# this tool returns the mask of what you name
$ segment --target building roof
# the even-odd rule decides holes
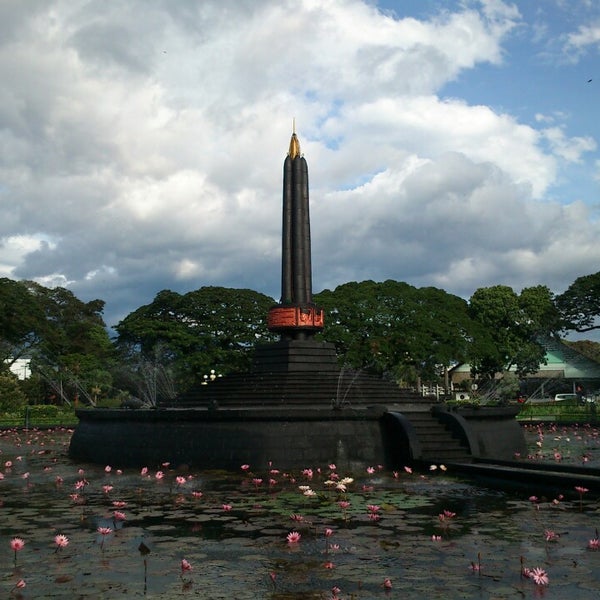
[[[530,378],[547,378],[584,379],[600,379],[600,363],[597,362],[587,357],[561,340],[548,338],[542,341],[546,349],[546,364],[540,364],[537,372],[529,375]],[[451,369],[451,373],[470,373],[470,364],[463,363]]]

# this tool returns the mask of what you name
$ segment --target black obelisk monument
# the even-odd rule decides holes
[[[314,305],[312,295],[311,240],[310,234],[308,164],[301,153],[299,142],[295,132],[293,132],[283,170],[283,208],[282,231],[282,287],[280,303],[268,312],[268,329],[282,334],[282,339],[295,340],[307,340],[324,326],[323,310]]]
[[[315,340],[313,336],[324,328],[324,311],[313,302],[312,290],[311,243],[309,208],[309,188],[307,163],[301,152],[299,140],[294,130],[291,137],[288,153],[284,161],[283,174],[282,262],[281,295],[280,303],[270,309],[267,319],[268,330],[281,334],[280,341],[271,344],[261,345],[256,348],[254,368],[258,371],[292,372],[302,371],[337,373],[338,368],[334,344]]]

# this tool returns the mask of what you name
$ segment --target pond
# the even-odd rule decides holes
[[[598,539],[598,498],[590,493],[566,488],[561,496],[529,498],[518,492],[488,489],[454,475],[440,464],[425,472],[389,472],[376,465],[362,473],[342,473],[333,465],[308,465],[305,472],[284,473],[275,464],[258,471],[253,465],[241,465],[238,473],[209,473],[149,464],[146,471],[73,463],[67,455],[71,431],[62,429],[47,431],[5,431],[0,434],[0,515],[0,565],[2,598],[153,598],[266,599],[516,598],[592,598],[600,591],[600,545]],[[596,449],[592,430],[557,433],[572,437],[574,443]],[[538,429],[528,432],[533,454],[543,449],[551,434],[546,433],[540,449]],[[538,571],[540,585],[522,572],[527,569],[543,569],[549,581]],[[574,457],[582,455],[575,445],[569,447]]]

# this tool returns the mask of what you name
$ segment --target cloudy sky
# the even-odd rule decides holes
[[[281,171],[294,120],[310,173],[314,292],[350,281],[397,279],[420,287],[432,285],[467,298],[479,287],[505,283],[515,289],[543,283],[559,294],[579,276],[600,271],[599,215],[600,169],[600,5],[596,0],[482,1],[405,0],[387,1],[345,0],[1,0],[0,11],[0,276],[68,287],[82,300],[105,299],[105,320],[110,327],[163,289],[185,292],[207,285],[250,288],[280,298]]]

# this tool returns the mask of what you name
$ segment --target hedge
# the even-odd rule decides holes
[[[14,411],[0,413],[0,427],[23,427],[27,428],[36,427],[63,426],[77,426],[78,420],[73,409],[60,407],[53,405],[34,405],[24,407]]]

